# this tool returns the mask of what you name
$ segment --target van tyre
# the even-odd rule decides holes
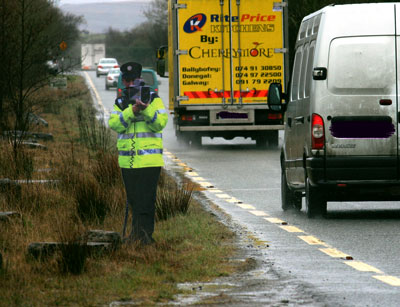
[[[327,202],[322,193],[316,188],[312,186],[311,186],[309,178],[306,178],[305,182],[306,206],[306,213],[309,218],[312,218],[316,216],[321,216],[325,217],[326,216],[327,208]]]
[[[301,210],[302,204],[302,199],[301,194],[296,193],[290,190],[287,184],[286,174],[284,169],[282,169],[281,174],[281,199],[283,212],[284,211],[291,209],[295,209],[299,211]]]
[[[273,130],[275,131],[270,131],[268,134],[268,146],[271,148],[277,148],[279,143],[279,135],[277,130]]]

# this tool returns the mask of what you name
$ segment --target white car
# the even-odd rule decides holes
[[[119,76],[121,72],[119,68],[114,68],[110,70],[109,71],[105,80],[105,89],[108,90],[109,90],[110,87],[117,87],[118,83]]]
[[[99,75],[107,75],[110,69],[117,68],[119,68],[119,65],[116,59],[114,58],[101,58],[99,62],[96,69],[96,77],[99,77]]]

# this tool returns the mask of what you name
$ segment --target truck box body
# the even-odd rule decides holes
[[[106,52],[105,48],[105,44],[82,44],[81,47],[81,68],[84,70],[95,70],[97,65],[99,62],[101,58],[105,58],[105,52]]]
[[[178,138],[198,141],[200,136],[221,136],[228,139],[238,136],[251,137],[261,144],[266,143],[269,137],[271,144],[277,145],[279,129],[283,129],[282,114],[270,111],[267,102],[268,85],[273,82],[285,84],[287,68],[286,17],[286,2],[271,0],[181,0],[171,0],[169,4],[169,47],[170,109],[175,112],[175,124]]]

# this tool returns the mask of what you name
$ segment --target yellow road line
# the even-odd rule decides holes
[[[206,180],[202,177],[192,177],[193,180],[199,181],[203,181]]]
[[[345,258],[349,256],[349,255],[342,252],[334,248],[321,248],[319,250],[332,257],[337,258]]]
[[[232,197],[227,194],[216,194],[217,197],[223,199],[230,198]]]
[[[268,216],[268,214],[263,211],[255,210],[251,210],[253,211],[249,211],[250,213],[256,216]]]
[[[209,183],[210,182],[199,181],[198,184],[202,186],[207,188],[208,187],[213,187],[213,184]]]
[[[207,191],[214,193],[222,193],[222,191],[218,189],[210,189]]]
[[[311,245],[322,245],[327,247],[327,244],[319,239],[313,236],[297,236],[301,239],[307,243]]]
[[[304,231],[295,226],[291,226],[283,225],[284,226],[279,226],[279,227],[288,232],[295,233],[303,233]]]
[[[374,278],[379,280],[383,282],[392,286],[400,287],[400,278],[394,276],[384,275],[375,275]]]
[[[239,200],[234,197],[230,198],[232,199],[228,199],[225,201],[232,203],[236,203],[241,202]]]
[[[187,175],[193,177],[197,177],[198,175],[198,173],[194,172],[187,172]]]
[[[266,220],[271,223],[280,224],[284,223],[284,221],[277,218],[272,218],[272,217],[270,218],[263,218]]]
[[[344,262],[347,266],[348,265],[359,271],[366,272],[374,272],[380,274],[384,273],[383,272],[376,268],[372,266],[367,264],[360,261],[346,261]]]
[[[99,94],[96,89],[96,88],[89,75],[86,71],[84,73],[86,77],[86,81],[87,80],[95,95],[97,103],[100,105],[105,115],[109,115],[109,113],[105,108],[102,102],[102,100]]]
[[[248,204],[237,204],[237,206],[241,207],[242,209],[251,210],[257,209],[253,206]]]

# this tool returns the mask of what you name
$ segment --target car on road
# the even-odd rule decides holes
[[[121,72],[119,68],[112,68],[108,73],[105,80],[105,89],[109,91],[110,87],[117,87],[118,83],[118,80]]]
[[[118,61],[114,58],[102,58],[97,65],[96,72],[96,77],[98,77],[101,75],[107,75],[110,69],[116,68],[120,68],[119,67]]]
[[[158,87],[159,83],[157,79],[157,76],[154,70],[149,68],[143,68],[142,70],[141,77],[144,81],[146,85],[150,87],[151,92],[154,92],[158,94]],[[123,91],[125,88],[122,82],[122,75],[120,75],[118,80],[117,93],[117,97],[121,96]]]

